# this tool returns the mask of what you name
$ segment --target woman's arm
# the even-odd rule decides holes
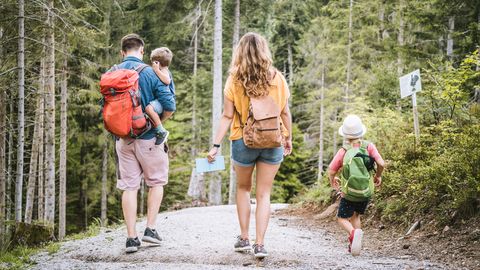
[[[169,85],[171,82],[170,76],[168,71],[168,67],[160,67],[160,65],[158,61],[154,61],[152,64],[152,67],[155,73],[159,78],[165,85]]]
[[[288,100],[287,103],[281,113],[281,118],[283,123],[289,134],[288,137],[285,142],[284,149],[285,147],[284,154],[284,155],[288,155],[291,154],[292,150],[292,118],[290,110],[288,104]]]
[[[215,134],[215,138],[213,140],[213,144],[217,144],[220,145],[232,122],[233,118],[234,110],[234,106],[233,102],[224,96],[224,107],[222,116],[220,120],[220,124]],[[209,151],[208,158],[209,162],[213,162],[218,151],[218,147],[214,147]]]

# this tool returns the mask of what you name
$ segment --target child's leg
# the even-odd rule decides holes
[[[353,215],[350,219],[350,221],[354,229],[360,229],[361,227],[361,225],[360,214],[356,212],[355,211]]]
[[[161,120],[159,116],[160,115],[156,113],[152,105],[150,105],[150,104],[146,106],[145,111],[152,121],[154,125],[154,127],[158,127],[158,126],[162,125]]]
[[[339,225],[348,233],[349,236],[351,233],[353,229],[354,231],[354,226],[352,224],[349,220],[350,219],[338,217],[337,222],[338,220]]]

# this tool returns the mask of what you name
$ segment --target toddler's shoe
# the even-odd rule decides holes
[[[349,237],[349,251],[353,256],[357,256],[360,255],[361,250],[362,246],[363,232],[361,229],[353,229]]]

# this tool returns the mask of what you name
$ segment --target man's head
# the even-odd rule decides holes
[[[171,62],[173,57],[173,53],[166,47],[162,47],[154,49],[151,53],[150,58],[150,59],[152,63],[155,61],[159,62],[161,66],[166,67],[168,67],[169,66]]]
[[[143,56],[144,52],[144,46],[145,44],[143,40],[138,34],[132,33],[124,36],[121,40],[121,52],[122,56],[135,56],[140,58],[140,60]]]

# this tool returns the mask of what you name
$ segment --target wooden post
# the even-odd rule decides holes
[[[416,142],[417,145],[419,142],[420,137],[419,128],[418,115],[417,106],[416,93],[417,92],[413,91],[412,96],[413,113],[414,121],[414,130]]]

